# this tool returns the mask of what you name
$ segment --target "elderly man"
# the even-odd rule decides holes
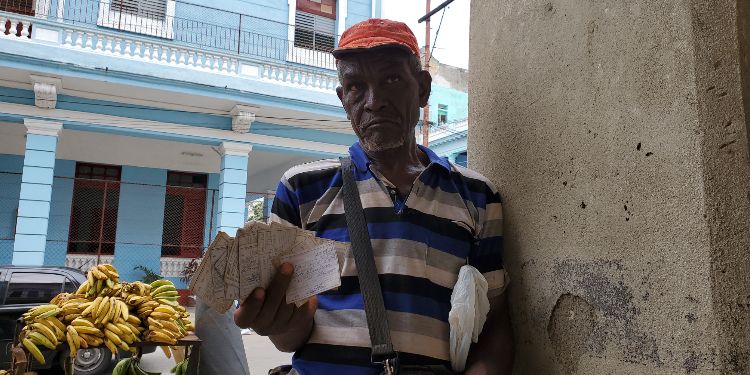
[[[402,368],[422,366],[420,370],[404,370],[400,373],[450,373],[450,327],[448,321],[451,294],[461,267],[466,264],[476,267],[486,278],[491,309],[479,341],[471,347],[465,374],[510,374],[513,356],[512,339],[505,290],[507,280],[502,261],[502,212],[498,192],[482,175],[451,163],[415,142],[415,128],[420,116],[420,108],[427,104],[431,89],[431,73],[421,69],[418,44],[414,35],[404,23],[382,19],[370,19],[353,26],[344,33],[334,53],[341,84],[337,92],[359,142],[349,148],[352,170],[342,170],[340,160],[324,160],[292,168],[282,177],[273,206],[273,220],[313,231],[320,237],[348,242],[352,228],[347,228],[342,189],[342,173],[353,173],[360,196],[382,292],[391,338]],[[291,374],[381,374],[384,366],[371,362],[371,344],[361,290],[352,254],[347,255],[343,265],[341,287],[322,294],[299,308],[285,303],[284,295],[294,269],[290,264],[283,264],[270,287],[253,292],[235,313],[235,323],[269,337],[279,350],[295,352]]]

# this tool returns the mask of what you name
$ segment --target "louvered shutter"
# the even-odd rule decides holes
[[[138,16],[161,20],[164,20],[166,16],[167,0],[114,0],[111,4],[111,9],[114,11],[118,11],[131,14]]]
[[[335,47],[335,20],[301,11],[297,11],[295,17],[295,46],[322,51],[332,51]]]

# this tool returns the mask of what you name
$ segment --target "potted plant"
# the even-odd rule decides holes
[[[199,258],[192,258],[185,266],[181,272],[181,275],[180,279],[188,286],[193,276],[197,270],[199,265]],[[184,306],[195,306],[195,301],[189,288],[177,290],[180,296],[179,303]]]

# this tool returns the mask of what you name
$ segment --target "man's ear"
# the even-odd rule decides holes
[[[431,87],[432,77],[428,70],[423,70],[418,73],[419,93],[420,107],[425,107],[428,103],[431,92]]]
[[[343,87],[341,86],[337,86],[336,88],[336,92],[338,97],[342,102],[343,105]]]

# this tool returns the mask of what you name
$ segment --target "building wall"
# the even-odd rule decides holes
[[[438,116],[438,104],[448,105],[448,123],[461,120],[468,118],[468,93],[446,87],[433,84],[429,101],[430,105],[430,121],[437,124]]]
[[[372,12],[372,1],[378,1],[376,0],[349,0],[347,4],[347,16],[345,24],[347,28],[357,23],[366,19],[371,18]]]
[[[163,227],[165,187],[167,170],[129,166],[123,166],[122,171],[116,240],[116,265],[120,271],[123,280],[132,281],[141,278],[141,271],[134,271],[133,266],[144,265],[159,273]],[[45,261],[46,265],[64,266],[69,235],[76,161],[57,159],[55,165],[55,178],[53,183]],[[15,218],[20,193],[21,171],[23,164],[23,156],[0,154],[0,264],[9,264],[12,258]],[[206,198],[206,214],[204,220],[204,245],[208,246],[217,232],[217,197],[219,173],[210,173],[208,177],[208,192]],[[178,278],[172,278],[178,286],[185,286]]]
[[[746,28],[738,35],[736,6],[747,2],[702,0],[572,2],[539,0],[474,3],[471,11],[470,110],[469,164],[496,182],[505,202],[505,264],[511,276],[510,297],[517,355],[516,374],[747,374],[750,369],[750,272],[750,170],[747,118],[742,102],[748,98],[747,60],[737,47],[749,39]]]
[[[16,217],[20,195],[21,179],[21,174],[23,166],[23,156],[16,155],[0,154],[0,264],[10,264],[12,260],[14,236],[14,228],[16,224]]]
[[[142,273],[133,269],[137,266],[145,266],[158,273],[160,269],[161,246],[163,233],[164,205],[166,188],[138,184],[160,185],[166,181],[167,172],[162,169],[158,169],[123,166],[122,170],[120,192],[120,204],[118,210],[118,222],[116,238],[115,257],[114,265],[118,268],[121,278],[127,281],[133,281],[139,279]],[[119,225],[127,222],[131,225]]]

